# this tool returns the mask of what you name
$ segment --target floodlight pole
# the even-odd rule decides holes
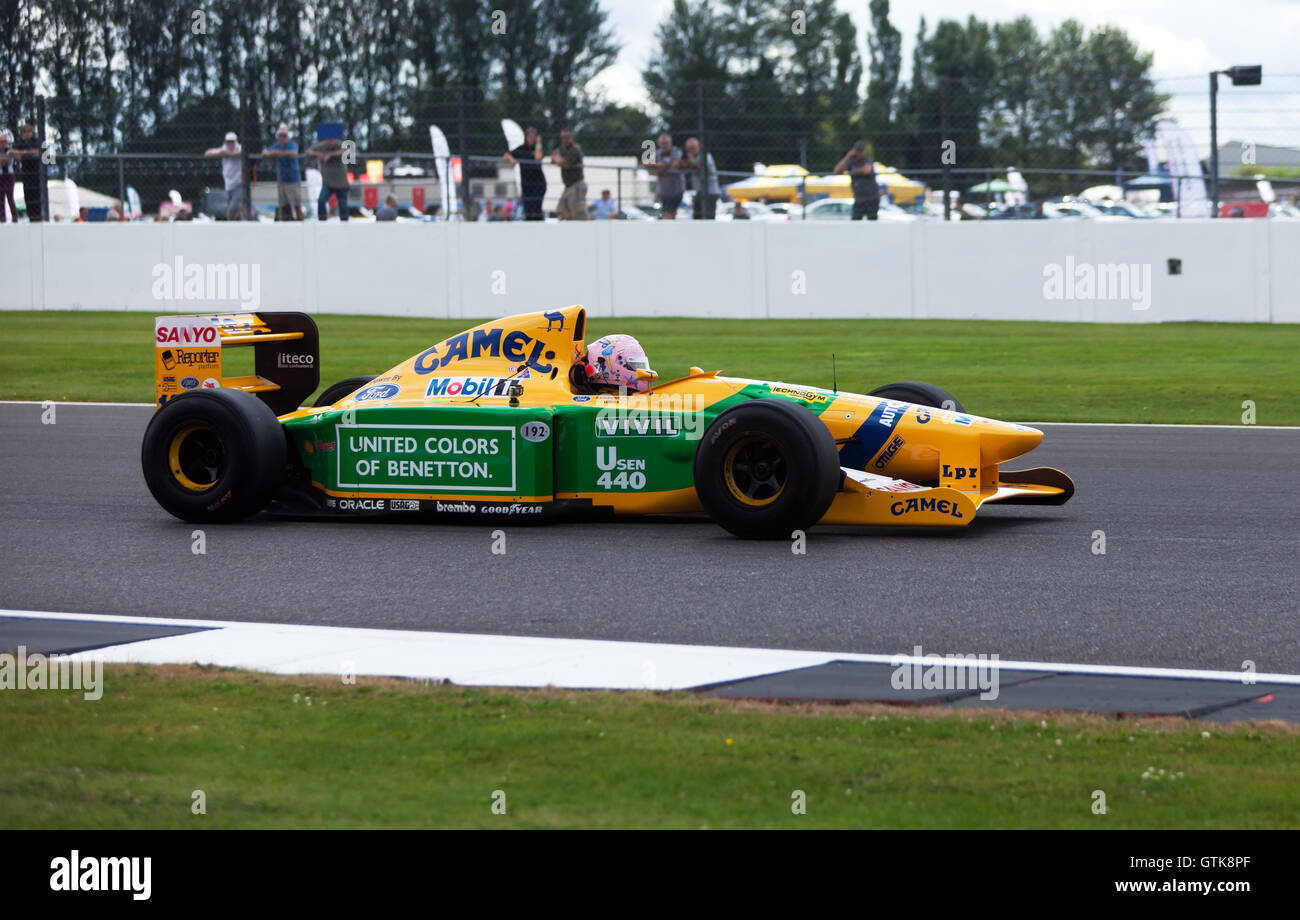
[[[1219,218],[1219,174],[1217,132],[1217,78],[1220,73],[1230,77],[1234,86],[1260,85],[1262,77],[1262,68],[1258,65],[1237,65],[1222,71],[1213,71],[1209,73],[1210,81],[1211,151],[1211,188],[1212,218]]]

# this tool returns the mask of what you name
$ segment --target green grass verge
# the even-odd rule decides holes
[[[925,320],[758,320],[665,319],[591,320],[589,337],[617,330],[640,338],[664,380],[682,374],[693,364],[735,375],[830,387],[832,354],[836,355],[839,388],[859,393],[896,380],[926,380],[952,391],[971,411],[990,417],[1027,420],[1241,424],[1243,399],[1255,401],[1258,424],[1300,425],[1299,326],[1254,324],[1099,324]],[[148,402],[152,400],[151,316],[145,313],[0,311],[0,398]],[[323,315],[316,318],[322,333],[322,385],[349,376],[384,371],[419,350],[469,326],[476,321]]]
[[[687,694],[488,690],[384,680],[345,686],[336,678],[289,678],[214,669],[107,667],[102,700],[86,701],[72,692],[5,691],[0,717],[5,753],[0,779],[0,826],[11,828],[368,827],[579,827],[1240,828],[1300,826],[1300,787],[1294,780],[1300,737],[1294,726],[1213,724],[855,706],[788,706],[703,699]],[[506,815],[491,813],[493,791],[505,792]],[[1093,814],[1094,789],[1105,792],[1108,814]],[[193,791],[205,793],[207,814],[192,814]],[[791,813],[796,790],[806,795],[806,815]]]

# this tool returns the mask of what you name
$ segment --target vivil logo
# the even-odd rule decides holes
[[[536,340],[521,330],[506,331],[502,328],[474,329],[456,336],[426,350],[415,358],[414,369],[418,374],[429,374],[441,367],[445,368],[457,361],[484,356],[503,358],[515,363],[521,363],[543,374],[550,374],[552,364],[540,362],[553,360],[557,353],[546,349],[544,341]]]

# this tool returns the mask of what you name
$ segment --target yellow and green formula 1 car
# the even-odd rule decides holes
[[[586,358],[584,309],[575,306],[486,322],[417,353],[380,376],[348,379],[328,388],[310,409],[298,406],[319,385],[317,327],[304,313],[272,313],[158,317],[155,322],[155,360],[158,406],[144,437],[141,462],[149,489],[164,509],[189,522],[231,521],[263,511],[294,516],[441,516],[539,520],[583,512],[634,514],[703,512],[741,538],[783,538],[815,524],[966,526],[985,502],[1063,504],[1075,491],[1070,477],[1054,469],[1000,470],[1000,464],[1032,450],[1043,438],[1037,429],[968,415],[949,394],[923,383],[890,384],[865,395],[731,377],[693,367],[687,376],[632,394],[593,387]],[[222,355],[240,345],[254,348],[254,375],[225,376]]]

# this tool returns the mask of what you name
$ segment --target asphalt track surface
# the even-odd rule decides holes
[[[154,503],[141,478],[138,448],[151,408],[59,405],[55,425],[42,425],[40,405],[0,404],[0,608],[874,653],[997,654],[1004,660],[1239,670],[1250,659],[1258,672],[1300,673],[1300,461],[1300,430],[1044,425],[1046,440],[1022,464],[1058,466],[1076,478],[1077,495],[1061,507],[987,507],[967,529],[826,528],[809,531],[806,555],[794,555],[788,543],[740,542],[703,518],[517,526],[278,521],[262,520],[206,528],[206,555],[191,553],[193,526],[173,519]],[[492,555],[492,532],[500,526],[507,533],[506,555]],[[1106,554],[1093,553],[1097,530],[1105,532]]]

